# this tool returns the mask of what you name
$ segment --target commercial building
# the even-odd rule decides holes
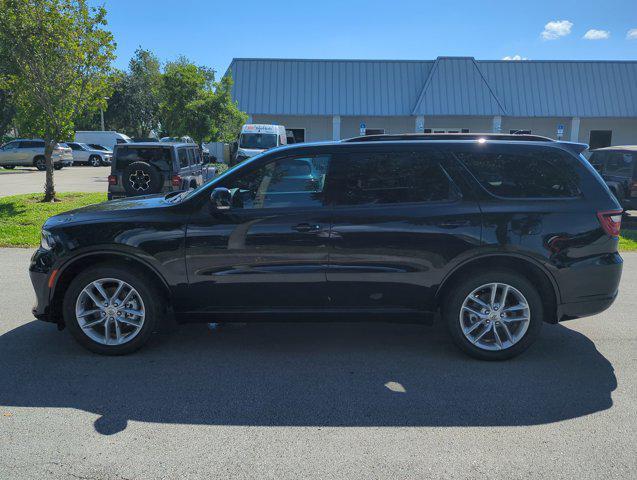
[[[348,138],[359,134],[421,132],[523,132],[588,143],[594,148],[623,144],[637,144],[637,61],[506,61],[476,60],[470,57],[440,57],[426,61],[378,60],[242,59],[234,59],[229,68],[234,80],[233,97],[254,123],[273,123],[285,125],[299,142]]]

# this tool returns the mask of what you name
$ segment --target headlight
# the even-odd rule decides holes
[[[51,233],[48,231],[44,229],[42,229],[41,234],[41,243],[40,245],[42,249],[46,250],[50,250],[55,246],[55,242],[53,237]]]

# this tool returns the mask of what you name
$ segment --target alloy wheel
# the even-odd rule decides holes
[[[138,191],[142,191],[147,190],[150,186],[150,175],[142,170],[136,170],[135,172],[131,173],[129,177],[129,181],[134,190]]]
[[[481,286],[472,291],[465,299],[460,310],[459,318],[461,329],[466,339],[480,349],[494,351],[507,349],[519,342],[524,336],[528,329],[531,315],[529,303],[521,292],[512,286],[505,283],[489,283]]]
[[[103,345],[121,345],[129,342],[138,335],[142,328],[146,317],[146,311],[142,298],[135,288],[126,282],[113,278],[103,278],[90,282],[80,293],[76,301],[75,312],[78,324],[83,332],[94,341]]]

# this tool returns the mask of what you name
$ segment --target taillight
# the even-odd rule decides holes
[[[173,175],[171,181],[172,186],[177,187],[181,187],[182,183],[182,178],[178,175]]]
[[[597,212],[597,216],[603,229],[608,235],[616,237],[620,234],[621,225],[623,210],[613,210],[611,211],[605,211]]]
[[[117,176],[115,175],[109,175],[108,178],[108,184],[111,185],[117,185]]]

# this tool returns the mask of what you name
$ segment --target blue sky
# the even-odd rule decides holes
[[[581,1],[566,0],[558,1],[464,1],[403,1],[261,0],[220,1],[182,0],[178,2],[157,0],[90,0],[94,4],[104,4],[108,11],[109,26],[118,42],[116,67],[124,68],[138,45],[154,51],[163,62],[182,54],[199,64],[209,66],[223,74],[233,57],[391,59],[432,59],[438,56],[473,56],[479,59],[499,59],[516,55],[530,59],[602,59],[637,60],[637,0]],[[582,37],[589,31],[588,36],[596,39],[587,40]]]

